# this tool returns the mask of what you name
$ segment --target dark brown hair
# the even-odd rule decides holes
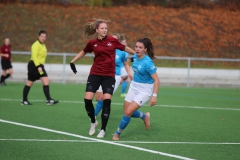
[[[143,38],[141,39],[140,39],[136,42],[139,42],[143,44],[146,49],[147,47],[147,52],[149,57],[152,59],[154,59],[155,58],[154,53],[154,48],[152,43],[150,39],[148,38]]]
[[[40,30],[38,35],[40,36],[42,34],[46,34],[48,33],[44,30]]]

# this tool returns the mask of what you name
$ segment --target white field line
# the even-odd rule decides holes
[[[202,145],[240,145],[240,142],[234,143],[236,142],[155,142],[139,141],[117,141],[120,143],[126,143],[141,144],[187,144]]]
[[[109,144],[117,146],[126,147],[124,148],[129,148],[141,151],[143,151],[147,152],[161,155],[178,159],[187,160],[193,160],[193,159],[177,155],[175,155],[167,153],[157,151],[143,148],[139,147],[137,147],[129,145],[118,143],[111,141],[103,140],[101,139],[91,138],[79,135],[66,132],[60,131],[55,130],[41,127],[30,125],[25,124],[16,122],[9,121],[1,119],[0,118],[0,122],[11,124],[15,125],[20,126],[31,128],[32,128],[49,132],[56,133],[69,136],[80,138],[97,142],[106,143],[104,144]]]
[[[57,140],[43,139],[0,139],[0,141],[20,141],[35,142],[80,142],[89,143],[93,143],[91,142],[96,143],[96,142],[98,143],[97,141],[83,140]]]
[[[209,107],[193,106],[186,106],[170,105],[155,105],[155,107],[163,107],[170,108],[168,107],[175,108],[184,108],[199,109],[204,109],[219,110],[227,110],[240,111],[240,108],[229,108]],[[58,102],[63,103],[71,103],[84,104],[84,102],[82,101],[69,101],[61,100]],[[19,101],[20,104],[21,100],[19,99],[7,99],[3,98],[1,99],[0,100],[1,101]],[[46,103],[45,102],[44,100],[31,100],[31,102],[42,102]],[[113,102],[110,104],[114,105],[118,105],[123,106],[123,103],[113,103]],[[92,102],[95,103],[97,102]]]
[[[123,143],[140,144],[185,144],[202,145],[240,145],[240,141],[239,143],[231,142],[159,142],[143,141],[116,141],[116,143]],[[43,139],[0,139],[0,141],[19,141],[36,142],[73,142],[90,143],[95,143],[99,141],[80,140],[59,140]]]

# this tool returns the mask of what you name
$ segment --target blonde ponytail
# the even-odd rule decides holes
[[[98,28],[101,23],[107,23],[111,21],[109,20],[98,19],[94,18],[95,21],[86,23],[85,26],[84,33],[89,36],[95,34],[96,33],[96,29]]]

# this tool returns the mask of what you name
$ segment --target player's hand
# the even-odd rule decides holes
[[[44,73],[42,69],[42,67],[38,67],[38,71],[40,75],[43,75]]]
[[[75,73],[76,75],[77,71],[74,63],[73,64],[71,61],[70,66],[74,74]]]
[[[5,57],[8,58],[10,56],[7,54],[5,54]]]
[[[149,101],[150,106],[152,106],[156,105],[157,99],[156,97],[152,96],[150,102]]]
[[[129,79],[132,81],[133,77],[132,74],[128,74]]]

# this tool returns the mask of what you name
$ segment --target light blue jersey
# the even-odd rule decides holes
[[[129,53],[128,53],[124,51],[121,51],[125,53],[126,60],[129,56]],[[124,67],[124,63],[122,63],[121,66],[122,69]]]
[[[151,75],[155,73],[157,69],[156,68],[152,59],[147,55],[146,55],[141,59],[139,60],[137,55],[135,54],[134,53],[133,60],[134,58],[132,68],[134,72],[133,81],[135,82],[142,83],[153,84],[154,82],[154,81],[151,76]]]
[[[126,61],[127,61],[125,54],[125,52],[117,49],[116,51],[115,66],[116,73],[114,74],[119,75],[121,75],[121,65]]]

